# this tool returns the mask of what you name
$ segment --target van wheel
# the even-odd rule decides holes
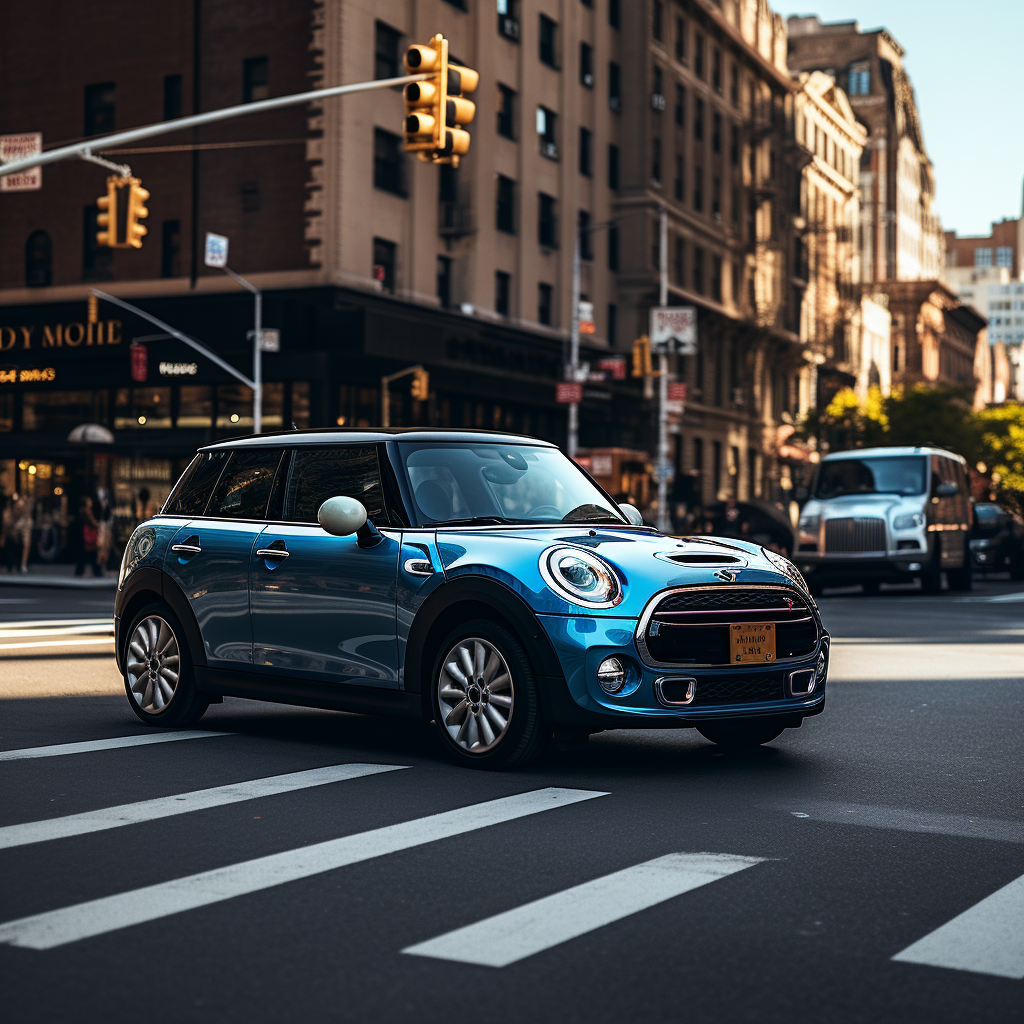
[[[940,594],[942,589],[941,550],[937,540],[932,558],[922,572],[920,577],[921,581],[922,591],[927,594]]]
[[[462,625],[450,633],[439,647],[431,672],[431,702],[434,721],[444,747],[457,762],[472,767],[491,769],[505,769],[522,766],[535,758],[541,750],[545,739],[536,680],[527,654],[520,642],[509,630],[489,620],[475,620]]]
[[[706,739],[726,749],[737,750],[753,748],[772,741],[786,729],[771,719],[761,721],[717,722],[698,725],[696,730]]]
[[[169,607],[161,603],[154,603],[144,608],[135,616],[127,633],[127,644],[124,655],[126,695],[133,711],[145,725],[157,727],[181,727],[191,725],[198,721],[209,707],[209,701],[197,690],[191,655],[179,621]]]
[[[964,592],[972,590],[973,584],[973,574],[970,550],[967,542],[964,543],[962,568],[947,570],[947,579],[950,590]]]

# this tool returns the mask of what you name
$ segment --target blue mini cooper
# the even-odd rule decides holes
[[[694,727],[711,742],[735,747],[765,743],[823,710],[830,641],[802,577],[789,560],[749,542],[669,537],[645,526],[636,508],[618,505],[553,444],[521,436],[461,430],[319,430],[256,436],[204,447],[175,485],[161,513],[136,529],[124,553],[115,607],[116,653],[131,708],[149,726],[189,725],[226,695],[355,712],[380,713],[433,721],[449,754],[466,765],[507,768],[528,762],[553,734],[571,738],[611,728]]]

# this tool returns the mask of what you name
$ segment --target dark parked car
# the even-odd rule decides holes
[[[1024,523],[1008,510],[995,503],[980,503],[975,505],[970,544],[973,569],[980,572],[1009,571],[1011,578],[1015,580],[1024,579]]]

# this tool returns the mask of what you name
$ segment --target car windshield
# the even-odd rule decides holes
[[[911,496],[925,494],[927,458],[920,456],[901,457],[853,458],[822,462],[820,468],[814,497],[825,500],[850,495],[875,494],[895,494],[903,496]]]
[[[628,522],[615,506],[576,465],[555,448],[495,443],[466,443],[416,444],[403,442],[399,444],[419,521],[425,525],[441,524],[498,525],[505,523],[609,523],[622,526]]]

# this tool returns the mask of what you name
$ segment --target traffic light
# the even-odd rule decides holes
[[[96,242],[97,246],[113,248],[141,248],[143,236],[147,233],[147,227],[138,222],[148,216],[149,212],[144,204],[150,195],[137,178],[118,175],[107,178],[107,193],[96,200],[98,208]]]
[[[409,74],[429,73],[432,79],[408,84],[405,88],[405,152],[415,152],[424,162],[443,163],[458,166],[459,158],[470,150],[470,134],[459,126],[469,124],[475,115],[475,104],[463,95],[477,89],[479,75],[475,70],[448,62],[448,40],[438,33],[429,44],[415,44],[406,51],[404,63]]]
[[[129,178],[127,216],[126,223],[125,240],[127,245],[136,248],[142,248],[142,238],[148,233],[148,228],[139,222],[149,216],[149,210],[144,204],[150,197],[150,193],[141,185],[141,181],[136,178]]]
[[[632,348],[632,377],[649,377],[653,371],[651,352],[649,337],[645,334],[634,340]]]
[[[429,399],[429,372],[423,369],[417,369],[414,373],[411,389],[411,397],[416,400],[423,401]]]
[[[87,298],[87,322],[95,325],[98,321],[98,299],[96,295],[90,294]]]

